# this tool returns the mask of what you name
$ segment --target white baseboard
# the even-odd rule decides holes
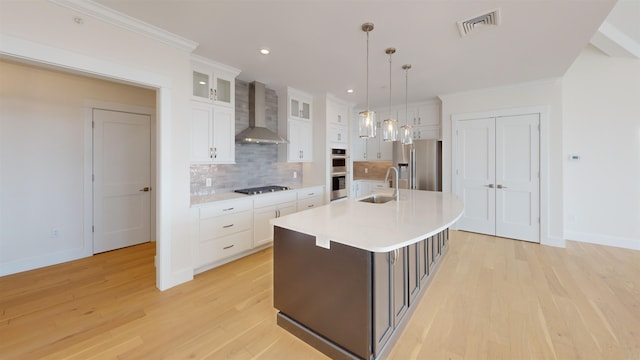
[[[66,251],[40,256],[22,259],[0,264],[0,276],[4,276],[54,265],[87,257],[92,256],[91,252],[88,252],[83,249],[75,249]]]
[[[156,284],[159,290],[163,291],[175,286],[188,282],[193,280],[194,274],[193,268],[188,268],[173,272],[167,277],[166,282],[157,279]]]
[[[640,239],[627,238],[598,234],[584,233],[572,231],[565,231],[565,236],[566,240],[570,240],[588,243],[610,246],[634,250],[640,250]]]
[[[541,237],[540,242],[541,245],[564,248],[566,247],[566,241],[562,237],[548,236],[546,237]]]

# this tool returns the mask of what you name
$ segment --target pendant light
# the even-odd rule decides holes
[[[405,83],[406,81],[405,90],[405,125],[401,126],[400,131],[400,139],[401,143],[405,145],[409,145],[413,143],[412,134],[412,129],[408,121],[408,72],[411,68],[411,64],[406,64],[401,67],[405,72]]]
[[[391,104],[392,88],[391,84],[392,76],[392,55],[396,52],[396,48],[386,48],[385,53],[389,55],[389,113],[389,117],[383,121],[383,141],[396,141],[397,139],[398,128],[397,127],[397,120],[392,118],[391,113]]]
[[[376,136],[376,125],[375,112],[369,110],[369,92],[368,94],[369,81],[369,32],[374,29],[374,23],[364,23],[361,27],[362,31],[366,32],[367,36],[366,70],[366,110],[359,113],[359,118],[358,122],[359,126],[359,136],[364,139],[373,138]]]

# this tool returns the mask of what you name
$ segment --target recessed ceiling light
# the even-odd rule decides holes
[[[350,94],[355,92],[354,91],[353,89],[349,89],[345,91]]]
[[[262,55],[266,55],[270,54],[270,50],[266,48],[262,48],[259,50]]]

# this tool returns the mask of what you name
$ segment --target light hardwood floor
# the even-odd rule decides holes
[[[326,359],[323,355],[276,326],[272,298],[272,253],[270,249],[196,276],[194,281],[160,292],[155,287],[154,244],[145,244],[76,261],[0,278],[0,359],[86,359],[90,358],[153,359],[207,358],[214,359]],[[566,250],[482,235],[453,231],[451,235],[450,249],[409,324],[389,356],[394,359],[640,359],[640,252],[568,241]]]

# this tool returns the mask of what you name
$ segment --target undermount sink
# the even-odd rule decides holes
[[[361,202],[365,202],[379,204],[385,203],[396,199],[394,198],[396,197],[384,195],[380,195],[376,194],[363,199],[359,200]]]

